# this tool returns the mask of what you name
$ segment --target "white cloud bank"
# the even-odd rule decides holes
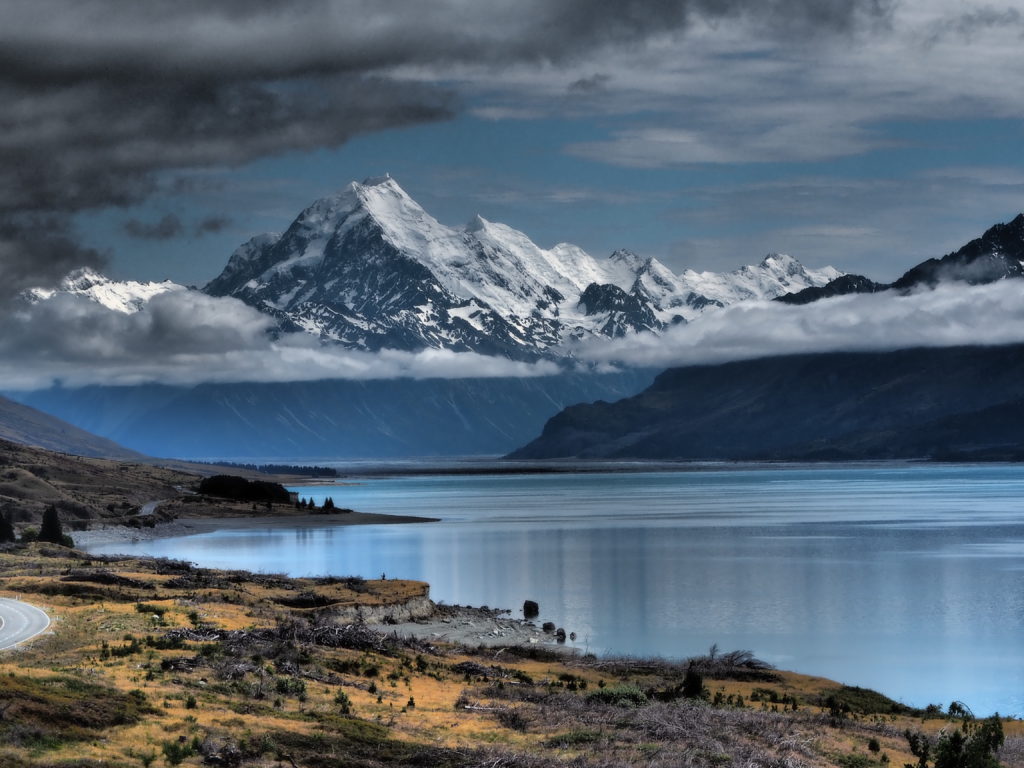
[[[207,382],[274,382],[344,379],[523,377],[553,374],[560,369],[553,362],[525,363],[471,353],[431,350],[414,353],[392,350],[361,352],[324,344],[304,333],[270,336],[274,320],[233,298],[214,298],[195,291],[176,291],[154,297],[142,310],[131,315],[113,311],[85,298],[63,294],[0,317],[0,389],[27,390],[46,388],[56,383],[65,386],[154,384],[191,385]]]
[[[113,311],[85,298],[62,294],[0,317],[0,390],[32,390],[51,386],[122,385],[157,383],[188,386],[206,382],[276,382],[342,379],[525,377],[553,375],[565,368],[550,361],[529,363],[448,350],[359,352],[325,344],[302,333],[271,337],[272,319],[237,300],[211,297],[195,291],[178,291],[154,297],[143,310],[131,315]],[[1024,343],[1024,280],[1007,280],[985,286],[950,284],[904,296],[891,292],[826,299],[803,307],[770,302],[747,302],[708,314],[688,325],[674,327],[659,336],[643,334],[615,340],[594,339],[569,348],[575,360],[598,371],[623,367],[664,367],[716,363],[776,355],[836,351],[876,351],[925,346],[991,345]]]
[[[955,282],[904,296],[892,292],[838,297],[800,306],[769,302],[745,302],[705,316],[688,325],[674,327],[660,336],[643,335],[602,343],[583,343],[574,351],[580,360],[601,365],[666,367],[718,363],[778,355],[840,351],[882,351],[909,348],[1024,343],[1024,280],[1006,280],[978,287]]]

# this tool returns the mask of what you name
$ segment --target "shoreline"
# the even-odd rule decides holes
[[[532,620],[514,615],[511,609],[432,602],[434,610],[427,616],[396,621],[368,620],[367,627],[382,636],[449,645],[467,650],[478,649],[493,652],[493,660],[518,655],[516,649],[552,654],[565,661],[590,659],[596,664],[625,664],[641,661],[670,665],[683,663],[688,657],[633,657],[590,647],[589,640],[566,637],[560,642],[555,631],[546,631]],[[250,530],[282,528],[299,523],[346,526],[355,525],[436,522],[437,518],[353,512],[334,515],[235,516],[200,518],[182,518],[150,528],[137,529],[126,526],[108,526],[92,531],[75,533],[75,548],[91,553],[85,547],[201,534],[218,530]],[[810,679],[837,680],[820,673],[800,672],[788,665],[782,668],[769,665],[768,669],[784,674],[796,674]],[[923,711],[923,705],[908,705],[901,698],[891,699],[900,706]],[[144,554],[128,556],[148,560],[158,556]],[[1006,717],[1017,720],[1021,717],[1020,712],[1010,712]],[[572,627],[566,623],[563,631],[570,635]]]
[[[312,527],[338,527],[439,522],[440,518],[376,513],[348,512],[332,514],[245,516],[178,517],[171,521],[159,522],[152,527],[134,527],[121,524],[109,524],[83,531],[70,531],[75,547],[86,550],[95,547],[189,536],[221,531],[256,530],[273,530],[297,525]]]

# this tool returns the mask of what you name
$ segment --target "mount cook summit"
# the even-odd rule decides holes
[[[826,284],[843,274],[834,268],[808,269],[787,255],[771,254],[757,264],[725,273],[686,271],[678,275],[656,260],[619,249],[602,261],[565,242],[544,250],[517,229],[476,216],[464,229],[444,226],[426,212],[389,175],[355,182],[307,207],[283,233],[256,235],[233,252],[223,272],[201,290],[214,297],[232,296],[275,318],[279,332],[305,332],[348,348],[375,351],[383,349],[414,351],[431,348],[476,352],[519,360],[554,359],[571,355],[573,342],[590,337],[619,337],[643,331],[658,333],[673,324],[688,322],[709,311],[745,300],[764,300]],[[153,295],[184,288],[170,281],[158,283],[118,282],[87,270],[78,270],[63,281],[61,291],[84,296],[120,312],[137,312]],[[48,298],[53,292],[36,289],[27,298],[38,301]]]

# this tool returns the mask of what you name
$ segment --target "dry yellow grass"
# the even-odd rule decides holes
[[[310,617],[333,606],[395,602],[425,594],[426,586],[419,582],[291,579],[200,571],[142,559],[102,562],[36,544],[17,553],[0,553],[0,594],[18,593],[45,608],[55,619],[53,632],[0,659],[0,684],[10,674],[44,680],[56,674],[103,684],[123,692],[140,690],[154,710],[140,720],[105,729],[89,739],[0,752],[0,759],[23,760],[15,766],[53,765],[62,760],[88,760],[110,768],[151,765],[160,768],[170,764],[163,745],[231,742],[253,753],[241,764],[318,766],[317,756],[349,754],[357,765],[407,764],[411,755],[439,749],[437,760],[453,765],[474,765],[482,748],[513,762],[531,754],[536,766],[572,759],[595,764],[671,765],[673,750],[687,749],[694,764],[727,765],[726,758],[709,750],[700,733],[671,733],[643,717],[689,711],[668,703],[630,710],[589,703],[594,692],[626,684],[653,691],[667,690],[682,680],[681,666],[603,663],[592,659],[529,659],[493,649],[483,652],[399,647],[386,652],[288,643],[282,634],[282,651],[267,643],[240,644],[234,651],[223,642],[192,640],[168,647],[158,641],[174,628],[243,631],[241,637]],[[710,700],[719,695],[724,703],[701,710],[720,719],[722,749],[738,754],[747,748],[803,765],[836,765],[854,754],[881,766],[867,744],[874,736],[893,767],[913,760],[901,735],[905,727],[934,733],[951,722],[905,715],[853,714],[833,728],[821,701],[841,687],[833,681],[782,671],[771,680],[704,679]],[[317,609],[290,607],[297,595],[318,600]],[[1024,736],[1021,722],[1006,722],[1007,736]],[[786,731],[778,743],[755,731],[762,726],[773,733]],[[723,701],[742,695],[745,709],[729,708]],[[190,755],[181,764],[200,766],[200,755]],[[733,711],[747,720],[733,724]],[[343,715],[346,698],[352,715]]]

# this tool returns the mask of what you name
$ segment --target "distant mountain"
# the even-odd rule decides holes
[[[1024,345],[919,349],[880,353],[841,353],[796,355],[722,364],[671,369],[659,375],[652,386],[640,394],[615,403],[601,402],[570,407],[549,420],[538,438],[511,454],[513,458],[538,459],[555,457],[744,460],[776,460],[936,458],[1024,460]]]
[[[127,314],[138,311],[154,296],[171,291],[186,290],[185,287],[168,280],[160,282],[115,281],[89,268],[79,268],[68,274],[59,284],[56,289],[31,289],[25,292],[24,298],[31,302],[42,301],[61,293],[85,297],[110,309]]]
[[[678,276],[656,260],[622,250],[599,262],[574,245],[561,243],[546,251],[512,228],[476,217],[464,229],[447,228],[428,214],[387,176],[355,183],[305,209],[283,234],[260,235],[237,249],[223,272],[203,289],[212,296],[233,296],[277,318],[283,330],[303,330],[351,348],[416,350],[432,348],[473,351],[519,359],[560,356],[562,344],[571,339],[661,330],[669,324],[689,321],[708,310],[744,300],[768,298],[826,283],[840,274],[836,269],[808,270],[788,256],[771,255],[758,264],[724,274],[688,271]]]
[[[639,392],[653,380],[654,371],[632,370],[612,374],[574,373],[532,378],[330,381],[259,384],[207,384],[194,387],[147,386],[60,388],[11,395],[15,398],[150,455],[200,459],[307,459],[441,456],[506,453],[537,435],[546,420],[568,405],[600,399],[619,399]]]
[[[994,225],[979,238],[971,241],[960,249],[941,258],[933,258],[914,266],[892,284],[881,284],[859,275],[848,274],[835,278],[823,286],[812,286],[800,291],[775,297],[777,301],[793,304],[804,304],[834,296],[861,293],[874,293],[885,290],[908,291],[924,287],[933,287],[941,282],[959,281],[971,284],[984,284],[1003,279],[1024,277],[1024,213],[1007,223]]]
[[[12,442],[80,456],[123,459],[141,459],[142,455],[110,440],[98,436],[29,406],[0,397],[0,438]]]

